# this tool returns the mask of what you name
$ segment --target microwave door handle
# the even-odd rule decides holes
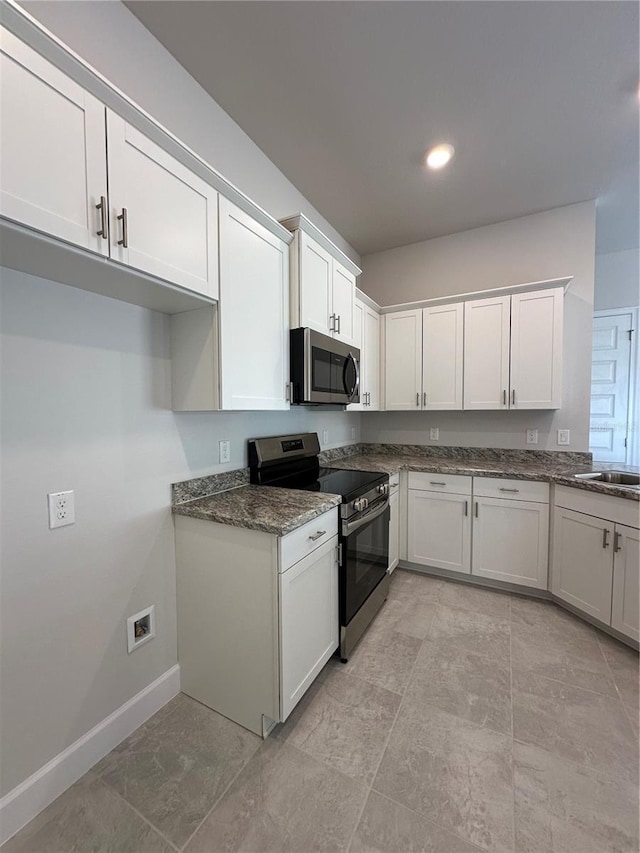
[[[360,379],[358,362],[350,351],[345,364],[343,375],[343,384],[349,401],[352,401],[358,392]],[[355,374],[355,381],[351,390],[347,388],[346,381],[347,360],[351,360],[353,363]]]

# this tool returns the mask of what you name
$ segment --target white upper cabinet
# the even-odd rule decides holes
[[[332,305],[332,257],[326,250],[304,232],[300,232],[298,240],[299,292],[299,319],[295,322],[296,327],[307,326],[325,335],[331,335],[334,327]]]
[[[303,215],[299,214],[280,221],[283,226],[295,234],[291,249],[291,328],[307,327],[355,346],[357,336],[355,308],[356,292],[356,280],[361,270]]]
[[[361,411],[365,409],[365,389],[366,378],[365,374],[366,370],[364,339],[365,330],[364,327],[364,318],[365,306],[362,301],[356,298],[354,309],[354,344],[360,351],[361,356],[360,365],[360,402],[347,405],[347,411]]]
[[[421,408],[422,372],[422,310],[411,310],[385,314],[385,409],[390,410],[415,410]]]
[[[378,410],[380,406],[380,343],[381,321],[379,313],[369,306],[364,305],[364,350],[361,361],[364,365],[366,402],[365,406],[366,410]]]
[[[289,379],[288,312],[288,245],[226,199],[221,198],[219,226],[220,286],[220,304],[177,314],[172,317],[172,371],[173,409],[178,411],[237,410],[276,410],[289,408],[287,390]]]
[[[559,408],[561,403],[563,306],[564,296],[562,288],[511,295],[510,408],[535,409],[548,409]]]
[[[107,111],[111,257],[135,268],[206,296],[216,298],[218,294],[217,206],[218,194],[213,188],[161,148],[114,113]]]
[[[108,256],[109,245],[106,236],[107,175],[105,135],[105,108],[99,101],[7,30],[2,28],[0,48],[0,171],[2,178],[0,193],[0,215],[75,245]]]
[[[463,405],[463,349],[464,307],[463,302],[423,309],[423,324],[422,347],[423,368],[422,383],[423,390],[422,407],[427,410],[460,410]]]
[[[510,296],[474,300],[465,303],[464,312],[464,409],[507,409],[509,405],[509,347],[510,325]]]
[[[220,333],[221,401],[223,409],[268,410],[289,408],[286,391],[289,379],[289,304],[288,249],[286,244],[230,202],[220,198]]]
[[[354,343],[354,318],[356,278],[347,268],[334,259],[332,266],[332,312],[334,316],[334,337],[348,343]]]

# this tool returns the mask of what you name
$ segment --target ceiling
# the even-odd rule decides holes
[[[597,243],[600,253],[638,247],[638,4],[634,2],[401,2],[192,2],[188,0],[127,0],[126,5],[229,114],[361,255],[597,197]],[[448,168],[437,173],[426,170],[422,161],[425,149],[444,140],[456,146],[456,156]]]

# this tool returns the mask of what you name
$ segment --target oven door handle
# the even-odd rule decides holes
[[[389,505],[389,501],[387,497],[381,504],[381,505],[352,521],[343,521],[342,528],[342,534],[346,537],[369,523],[385,512]]]
[[[347,356],[347,361],[350,360],[353,362],[355,377],[353,387],[350,391],[346,385],[346,366],[347,362],[345,362],[343,377],[343,384],[349,401],[352,401],[358,392],[360,379],[358,361],[350,351]]]

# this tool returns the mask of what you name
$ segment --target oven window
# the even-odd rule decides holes
[[[343,564],[340,575],[341,595],[341,623],[347,625],[385,575],[388,566],[390,510],[388,509],[367,525],[354,532],[343,540]]]

